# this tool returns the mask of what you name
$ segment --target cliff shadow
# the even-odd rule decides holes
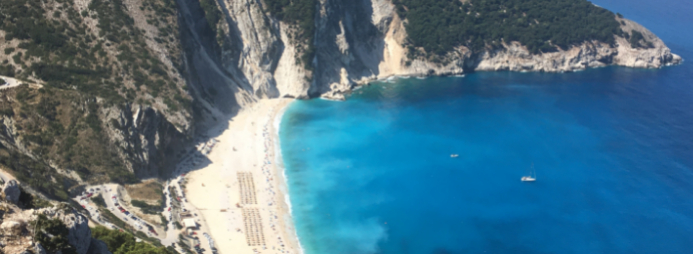
[[[213,115],[215,109],[225,114],[233,114],[239,104],[235,95],[245,89],[241,86],[245,83],[245,78],[238,78],[238,74],[232,74],[225,70],[217,56],[220,52],[215,39],[215,33],[211,30],[198,1],[191,1],[177,0],[180,12],[179,20],[181,41],[183,45],[185,74],[190,93],[199,107],[194,109],[197,117],[205,116],[204,112]]]
[[[340,82],[342,68],[346,69],[352,81],[364,78],[378,76],[380,72],[378,64],[384,59],[383,53],[385,48],[384,35],[372,22],[373,9],[371,0],[340,0],[336,1],[327,1],[325,5],[327,12],[324,16],[319,17],[317,23],[325,25],[319,26],[316,35],[316,75],[315,80],[318,86],[311,90],[311,97],[327,91],[329,84]]]

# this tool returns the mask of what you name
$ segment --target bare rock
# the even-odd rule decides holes
[[[37,243],[34,248],[34,252],[37,254],[47,254],[47,252],[43,246],[39,243]]]
[[[20,221],[8,220],[4,220],[0,226],[0,227],[3,231],[8,232],[15,235],[19,235],[21,232],[23,228],[24,223]]]
[[[88,225],[88,219],[83,215],[75,211],[68,207],[62,207],[41,209],[40,212],[51,218],[56,218],[62,221],[68,229],[69,231],[67,236],[69,244],[75,247],[78,254],[86,254],[92,241],[91,230]]]
[[[15,180],[10,180],[5,184],[3,188],[3,192],[5,195],[5,200],[13,204],[17,204],[21,192],[19,188],[19,186]]]

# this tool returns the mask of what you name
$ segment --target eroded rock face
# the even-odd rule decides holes
[[[656,68],[681,62],[680,57],[671,53],[664,43],[648,30],[634,22],[623,19],[622,28],[625,32],[638,31],[652,44],[652,48],[632,48],[626,38],[617,38],[615,45],[596,42],[587,42],[559,52],[532,54],[523,46],[515,42],[507,43],[500,49],[472,53],[467,47],[459,47],[442,57],[408,59],[408,49],[403,47],[408,37],[403,22],[396,13],[392,0],[319,0],[317,6],[315,39],[313,43],[315,54],[310,71],[298,63],[300,43],[288,38],[292,27],[275,19],[262,9],[262,0],[221,1],[221,8],[226,17],[221,23],[223,43],[218,57],[224,70],[236,78],[218,86],[228,85],[239,88],[234,94],[237,99],[239,94],[251,95],[254,99],[282,97],[321,97],[340,100],[356,85],[397,75],[408,76],[453,75],[472,70],[497,71],[501,70],[559,72],[611,65],[645,68]],[[245,103],[236,99],[238,105],[242,107]]]
[[[632,48],[629,41],[622,37],[616,37],[615,45],[597,42],[585,42],[569,49],[556,52],[537,54],[532,54],[524,47],[517,43],[505,44],[503,49],[483,52],[468,61],[467,66],[471,69],[489,71],[507,70],[512,71],[533,71],[556,72],[582,70],[587,68],[614,65],[637,68],[659,68],[663,66],[677,64],[682,61],[681,57],[671,53],[670,49],[657,37],[648,30],[635,22],[624,19],[618,19],[625,24],[621,28],[628,33],[637,31],[644,35],[646,41],[651,43],[653,47],[644,47]]]
[[[105,129],[114,144],[119,147],[118,151],[123,151],[118,154],[125,163],[129,170],[134,173],[139,177],[153,177],[167,173],[165,170],[168,162],[163,153],[165,147],[176,147],[181,143],[185,141],[185,129],[178,129],[176,125],[168,121],[165,115],[153,108],[140,105],[128,104],[124,106],[114,106],[102,109],[100,113],[104,116],[108,124]]]
[[[310,95],[339,100],[357,84],[398,75],[405,76],[452,75],[471,70],[494,71],[530,71],[559,72],[581,70],[587,68],[615,65],[640,68],[656,68],[681,62],[681,58],[670,51],[663,42],[648,30],[633,21],[621,19],[624,32],[639,31],[652,46],[648,48],[632,48],[629,42],[624,38],[617,37],[614,45],[597,42],[586,42],[568,49],[549,53],[533,54],[517,42],[507,43],[500,49],[472,52],[468,48],[461,46],[443,56],[409,59],[407,55],[408,50],[402,46],[408,40],[404,23],[397,14],[391,0],[319,0],[315,45],[316,51],[314,81],[309,91]]]
[[[15,180],[11,180],[6,183],[5,184],[3,188],[3,192],[5,195],[5,200],[13,204],[17,204],[21,192],[18,184]]]
[[[86,254],[90,247],[92,240],[91,235],[91,231],[88,225],[88,219],[83,215],[69,208],[47,208],[38,210],[39,213],[42,213],[49,218],[56,218],[60,220],[65,224],[69,231],[68,236],[67,236],[69,244],[75,247],[78,254]]]
[[[61,219],[69,229],[68,240],[70,244],[74,246],[77,250],[77,254],[86,254],[90,244],[92,240],[91,235],[91,231],[88,225],[88,221],[85,216],[74,212],[73,212],[62,215]]]

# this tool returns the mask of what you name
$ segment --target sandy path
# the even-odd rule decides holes
[[[300,249],[283,191],[286,190],[282,169],[275,166],[274,147],[277,131],[274,125],[275,117],[281,114],[285,107],[293,100],[285,99],[263,100],[242,111],[230,121],[227,129],[215,139],[220,140],[208,156],[211,163],[205,168],[191,172],[188,176],[187,192],[188,200],[202,215],[220,253],[299,253]],[[243,209],[247,212],[258,210],[261,224],[264,245],[249,246],[246,236],[246,226],[243,219]],[[242,204],[240,185],[237,172],[248,172],[252,174],[256,204]]]

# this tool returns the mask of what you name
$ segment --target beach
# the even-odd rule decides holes
[[[286,106],[293,100],[289,99],[262,100],[244,109],[228,121],[228,126],[222,125],[223,130],[216,130],[220,135],[211,137],[218,140],[207,156],[209,164],[198,170],[194,170],[187,175],[186,191],[188,202],[196,208],[204,222],[203,228],[207,228],[220,253],[300,253],[300,247],[291,216],[286,194],[286,183],[283,177],[283,168],[277,154],[279,150],[275,148],[278,141],[277,123]]]

